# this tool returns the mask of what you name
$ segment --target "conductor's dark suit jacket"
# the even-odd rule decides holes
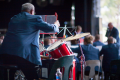
[[[107,44],[109,45],[104,45],[101,50],[100,53],[101,56],[103,53],[103,59],[102,66],[104,71],[109,71],[110,63],[112,60],[120,58],[119,57],[119,48],[118,44]]]
[[[0,49],[0,54],[6,54],[15,55],[23,58],[33,63],[38,65],[42,65],[40,56],[39,45],[39,36],[40,30],[44,31],[45,32],[59,32],[59,28],[53,24],[49,24],[43,21],[41,16],[37,15],[32,15],[26,12],[23,12],[19,13],[20,14],[13,16],[15,17],[12,17],[9,23],[8,30],[6,34],[5,38],[2,45]]]
[[[117,41],[118,44],[119,42],[119,32],[117,28],[113,27],[113,29],[111,31],[108,29],[105,36],[107,37],[111,36],[115,38]]]

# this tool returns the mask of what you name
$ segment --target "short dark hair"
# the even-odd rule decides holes
[[[76,26],[76,31],[79,30],[83,31],[82,30],[82,27],[79,25]]]
[[[75,38],[75,40],[71,40],[71,45],[75,45],[79,43],[78,42]]]
[[[100,40],[100,35],[98,33],[95,37],[95,40]]]
[[[45,38],[44,41],[44,45],[49,45],[50,43],[50,39],[49,38]]]
[[[114,42],[114,41],[113,37],[108,37],[108,41],[107,39],[108,43],[109,44]]]

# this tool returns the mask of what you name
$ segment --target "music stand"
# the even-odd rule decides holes
[[[55,11],[55,15],[39,15],[41,16],[43,21],[48,22],[46,23],[54,24],[54,22],[58,20],[58,16],[56,12]],[[50,34],[48,35],[53,34],[54,37],[56,33],[57,35],[57,33],[52,32],[46,33],[42,31],[41,32],[40,34],[42,34],[42,41],[44,42],[45,34]],[[44,43],[43,44],[44,47]]]
[[[72,35],[72,33],[67,29],[69,28],[73,28],[71,27],[66,27],[67,25],[65,23],[65,27],[60,27],[58,28],[63,28],[57,35],[60,33],[64,30],[63,35],[65,36],[67,30],[69,33],[70,34]]]

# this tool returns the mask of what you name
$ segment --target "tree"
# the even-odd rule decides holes
[[[103,20],[103,24],[106,25],[107,25],[108,22],[112,22],[114,25],[115,26],[120,29],[119,25],[120,27],[120,21],[119,23],[120,17],[120,0],[101,0],[101,15],[103,19],[101,20]]]

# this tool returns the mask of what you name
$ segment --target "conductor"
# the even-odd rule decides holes
[[[1,57],[4,64],[14,64],[18,65],[18,67],[22,70],[25,75],[27,79],[28,80],[38,79],[37,69],[34,67],[38,65],[40,66],[42,65],[41,60],[39,48],[39,36],[40,30],[41,30],[45,32],[59,32],[59,25],[60,27],[59,21],[57,21],[53,24],[50,24],[43,21],[41,16],[37,15],[33,15],[35,14],[35,8],[33,4],[29,3],[24,3],[22,6],[21,11],[22,12],[12,17],[10,21],[8,26],[8,30],[6,34],[5,38],[0,49],[0,57]],[[14,80],[13,78],[12,80]]]

